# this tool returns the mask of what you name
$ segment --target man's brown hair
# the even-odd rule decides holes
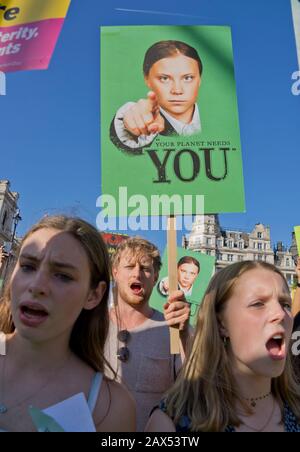
[[[130,237],[122,242],[117,248],[115,253],[112,258],[112,267],[115,268],[119,265],[122,253],[127,251],[138,258],[145,255],[152,258],[154,270],[157,276],[159,272],[162,264],[159,250],[155,245],[148,241],[140,237]]]

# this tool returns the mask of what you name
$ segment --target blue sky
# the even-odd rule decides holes
[[[291,95],[292,73],[297,70],[296,48],[289,0],[253,0],[249,2],[237,0],[191,0],[180,4],[176,2],[152,0],[151,5],[143,7],[141,2],[131,0],[112,2],[73,0],[48,71],[13,72],[7,75],[7,96],[0,96],[0,179],[10,179],[12,190],[20,192],[20,207],[23,220],[18,227],[19,236],[45,213],[64,212],[82,216],[94,224],[97,216],[96,199],[101,193],[100,166],[100,113],[99,62],[100,58],[99,25],[188,24],[203,25],[230,25],[232,29],[243,158],[246,200],[246,213],[221,215],[221,224],[225,227],[239,227],[249,230],[258,222],[270,225],[273,242],[281,240],[289,246],[293,225],[300,224],[299,203],[299,136],[300,96]],[[144,234],[162,246],[166,234]],[[126,10],[149,10],[144,12]]]

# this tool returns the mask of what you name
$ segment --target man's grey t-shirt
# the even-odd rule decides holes
[[[125,344],[117,339],[117,326],[111,321],[108,336],[105,348],[105,356],[112,367],[117,372],[118,380],[124,383],[135,399],[137,406],[137,431],[143,431],[148,419],[152,408],[158,404],[164,394],[174,382],[176,374],[181,366],[181,359],[179,355],[170,355],[170,339],[169,328],[163,316],[160,312],[154,310],[152,317],[136,328],[130,330],[130,338],[127,343],[130,355],[127,362],[121,362],[117,357],[117,350]],[[105,374],[112,376],[108,370]]]

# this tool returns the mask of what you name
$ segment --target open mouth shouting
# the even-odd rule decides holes
[[[266,348],[268,352],[270,357],[274,360],[281,360],[285,359],[286,355],[286,351],[285,334],[282,332],[278,333],[276,333],[268,340],[266,344]]]
[[[25,326],[34,327],[38,326],[47,320],[49,314],[45,307],[39,303],[31,302],[24,302],[20,304],[19,311],[19,316],[21,321]]]
[[[143,296],[143,288],[141,283],[139,282],[133,282],[132,284],[131,282],[130,288],[133,293],[138,296]]]

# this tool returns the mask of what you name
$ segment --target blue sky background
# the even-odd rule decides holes
[[[99,25],[126,25],[161,24],[230,25],[232,29],[236,79],[242,144],[247,212],[243,214],[227,214],[220,217],[222,226],[250,229],[258,222],[270,225],[273,243],[280,240],[289,246],[293,225],[300,224],[299,203],[299,136],[300,96],[291,95],[292,73],[297,70],[296,50],[290,4],[289,0],[253,0],[249,2],[237,0],[192,0],[179,4],[169,1],[152,0],[150,6],[131,0],[112,2],[72,0],[71,5],[50,66],[47,71],[20,72],[7,74],[7,95],[0,98],[0,179],[10,179],[12,190],[20,192],[20,207],[23,220],[18,227],[18,235],[22,234],[45,213],[65,212],[82,216],[94,224],[99,211],[96,207],[96,199],[100,194],[100,113],[99,62],[100,58]],[[144,234],[162,248],[166,234]],[[121,9],[149,10],[153,12],[120,11]]]

